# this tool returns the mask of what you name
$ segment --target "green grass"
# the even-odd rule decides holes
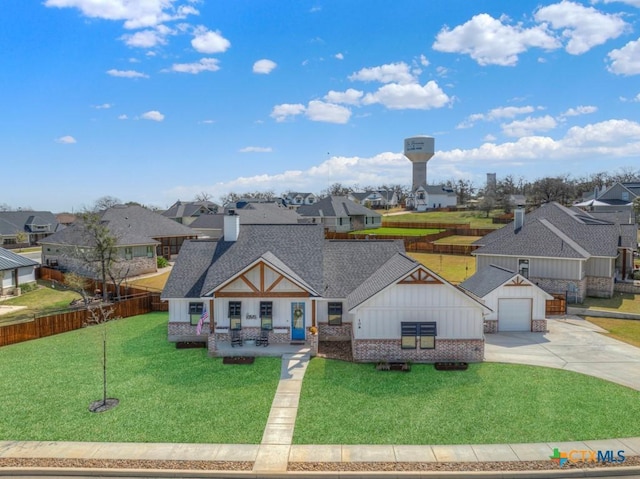
[[[447,237],[437,240],[433,242],[437,244],[458,245],[470,245],[474,243],[474,242],[479,239],[483,237],[479,236],[468,236],[455,235]]]
[[[103,326],[96,326],[50,337],[0,348],[0,440],[134,442],[260,443],[279,378],[281,358],[258,358],[253,365],[223,365],[221,359],[208,358],[206,349],[178,349],[167,341],[167,313],[152,313],[107,323],[108,396],[118,398],[120,403],[115,409],[102,413],[88,412],[89,403],[102,398],[102,344]]]
[[[585,319],[592,323],[593,323],[608,331],[607,335],[611,337],[635,346],[640,348],[640,321],[636,320],[616,319],[593,317],[586,316]]]
[[[640,423],[628,419],[640,415],[640,392],[602,380],[568,371],[528,366],[485,363],[471,365],[468,371],[435,371],[432,365],[414,364],[410,373],[376,371],[372,364],[358,364],[314,358],[309,365],[304,380],[294,436],[294,444],[461,444],[551,442],[640,436]]]
[[[351,232],[350,234],[355,234],[360,235],[364,234],[375,235],[386,235],[409,236],[423,236],[436,234],[444,230],[438,229],[403,228],[381,227],[380,228],[361,230]]]
[[[163,273],[149,277],[131,281],[128,284],[134,287],[142,287],[151,290],[162,291],[165,285],[171,271],[168,271]]]
[[[492,224],[492,217],[503,212],[496,210],[490,214],[487,219],[485,212],[477,211],[460,211],[450,212],[442,211],[415,213],[411,213],[389,217],[385,217],[384,221],[395,222],[429,222],[452,223],[470,223],[471,228],[493,228],[497,229],[505,225],[502,224]]]
[[[61,290],[59,285],[55,288],[51,287],[51,282],[45,281],[39,281],[39,288],[35,290],[14,298],[2,302],[3,305],[12,306],[25,306],[26,308],[18,311],[0,316],[0,324],[5,324],[19,322],[33,319],[35,315],[40,315],[69,307],[70,302],[81,297],[79,294],[69,290]]]
[[[408,255],[445,279],[453,283],[460,283],[474,274],[476,269],[475,258],[470,256],[436,254],[428,253],[423,253],[407,252]]]
[[[640,295],[636,295],[627,293],[621,293],[615,292],[612,298],[596,298],[588,297],[584,299],[583,306],[585,307],[602,310],[614,310],[618,312],[623,312],[640,314]]]

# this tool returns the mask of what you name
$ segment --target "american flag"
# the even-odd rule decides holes
[[[203,325],[206,320],[208,320],[209,316],[206,306],[205,304],[203,307],[203,311],[197,325],[196,331],[197,335],[200,335],[202,330]]]

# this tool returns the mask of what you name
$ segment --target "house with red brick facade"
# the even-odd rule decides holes
[[[325,240],[322,224],[241,224],[237,215],[226,215],[223,238],[217,240],[195,240],[185,242],[161,296],[169,303],[168,340],[174,342],[206,342],[211,356],[228,355],[230,343],[239,345],[262,340],[270,345],[307,344],[313,354],[317,349],[318,341],[350,341],[354,360],[363,362],[388,361],[482,361],[484,354],[483,316],[492,312],[481,300],[451,284],[405,254],[403,242],[383,240],[357,241]],[[250,351],[235,350],[232,354],[251,355]]]

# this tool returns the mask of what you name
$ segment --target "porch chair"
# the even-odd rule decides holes
[[[269,330],[267,329],[261,329],[260,335],[256,340],[256,346],[262,346],[267,347],[269,344]]]
[[[242,346],[243,344],[243,340],[241,336],[241,330],[231,330],[231,346],[233,347],[238,346]]]

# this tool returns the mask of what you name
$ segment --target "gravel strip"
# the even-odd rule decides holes
[[[622,463],[589,463],[567,464],[561,468],[557,464],[551,461],[515,461],[493,462],[429,462],[419,463],[397,462],[314,462],[291,462],[288,467],[288,471],[385,471],[461,471],[466,472],[477,471],[513,471],[575,469],[628,466],[640,466],[640,456],[630,456]]]

